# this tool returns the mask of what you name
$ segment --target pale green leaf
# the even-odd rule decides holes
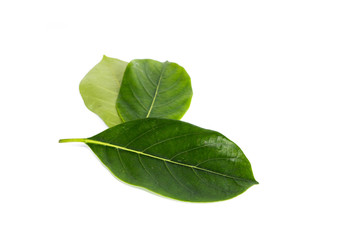
[[[80,83],[79,91],[88,109],[95,113],[110,127],[122,123],[116,109],[116,102],[118,95],[124,72],[128,63],[117,59],[108,57],[104,55],[102,60],[93,68],[85,76]]]

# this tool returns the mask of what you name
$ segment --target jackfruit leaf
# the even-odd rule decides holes
[[[117,99],[117,111],[124,122],[138,119],[151,117],[156,118],[181,119],[189,107],[192,96],[191,80],[184,68],[175,63],[169,62],[162,63],[151,59],[142,59],[140,60],[133,60],[128,64],[124,74],[123,80],[119,95]]]
[[[80,93],[87,108],[99,116],[104,121],[107,126],[111,127],[116,125],[122,123],[116,109],[116,102],[119,92],[124,72],[128,63],[117,59],[108,57],[104,55],[101,61],[90,70],[82,80],[79,87]]]
[[[240,148],[234,143],[220,133],[195,126],[191,124],[176,120],[151,118],[146,118],[127,122],[108,129],[98,135],[85,139],[64,139],[59,142],[82,142],[87,144],[109,170],[118,178],[125,182],[148,189],[158,194],[183,201],[198,202],[209,202],[225,200],[237,196],[258,182],[254,178],[250,163]]]

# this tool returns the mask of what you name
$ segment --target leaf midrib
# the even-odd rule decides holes
[[[161,70],[159,78],[156,89],[151,105],[147,114],[146,117],[147,118],[149,117],[155,103],[155,101],[157,97],[159,89],[160,84],[165,70],[165,68],[168,64],[168,61],[166,61],[163,65]]]
[[[239,177],[236,177],[224,174],[210,170],[196,166],[191,165],[178,162],[146,153],[132,149],[116,145],[109,143],[91,139],[63,139],[59,141],[62,142],[82,142],[88,144],[95,144],[114,148],[138,154],[152,158],[164,161],[164,162],[168,162],[173,164],[194,169],[221,176],[229,178],[236,180],[239,180],[249,182],[256,184],[257,184],[257,182],[253,180]]]

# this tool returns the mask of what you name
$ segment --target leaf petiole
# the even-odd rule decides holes
[[[61,139],[60,138],[59,143],[74,142],[79,142],[86,143],[86,140],[88,139],[79,138],[76,138],[72,139]]]

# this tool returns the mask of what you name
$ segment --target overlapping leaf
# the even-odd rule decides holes
[[[124,123],[109,129],[93,137],[86,139],[77,139],[61,140],[61,142],[69,142],[74,141],[85,142],[116,177],[128,183],[146,188],[159,194],[184,201],[201,202],[219,201],[231,198],[240,194],[256,183],[249,162],[239,147],[220,133],[202,128],[183,122],[175,120],[147,118]]]
[[[116,106],[116,100],[118,96],[124,72],[128,63],[117,59],[104,56],[102,60],[93,68],[92,68],[82,80],[79,87],[81,95],[87,108],[98,115],[110,128],[122,122],[117,113]]]
[[[189,107],[192,96],[192,91],[190,78],[186,71],[182,67],[175,63],[167,62],[162,63],[154,60],[146,59],[134,60],[129,63],[124,74],[122,85],[120,89],[120,93],[117,100],[117,109],[119,114],[123,121],[129,121],[137,119],[152,117],[174,119],[180,119],[185,113]]]

